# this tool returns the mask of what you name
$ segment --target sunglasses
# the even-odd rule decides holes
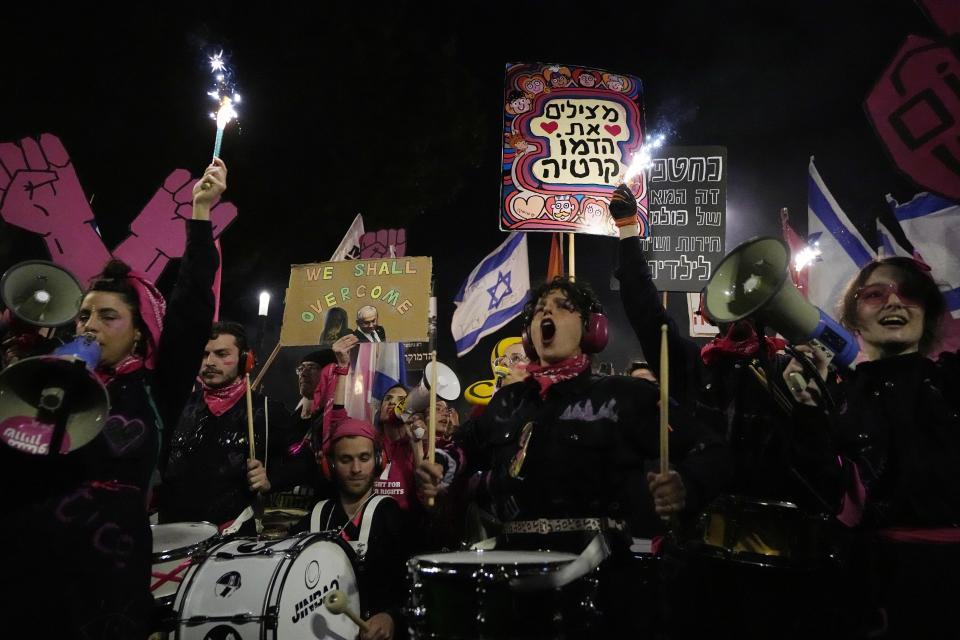
[[[887,302],[892,294],[896,295],[904,306],[922,306],[920,302],[921,295],[914,288],[893,282],[888,283],[879,283],[863,286],[857,289],[855,297],[858,303],[867,306],[881,306]]]

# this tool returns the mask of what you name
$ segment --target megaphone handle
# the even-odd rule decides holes
[[[54,413],[55,417],[54,429],[52,434],[48,452],[48,455],[55,455],[59,454],[65,436],[68,417],[68,412],[61,408]]]

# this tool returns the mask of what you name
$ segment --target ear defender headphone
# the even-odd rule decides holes
[[[241,352],[238,359],[238,372],[241,377],[252,373],[255,367],[256,363],[255,355],[252,349],[248,349],[248,350]]]
[[[608,345],[608,319],[603,313],[602,306],[598,303],[594,303],[584,323],[584,327],[580,343],[580,348],[584,353],[591,354],[600,352]],[[522,344],[527,357],[532,361],[539,360],[530,335],[530,326],[532,322],[532,315],[525,319],[522,335]]]
[[[332,468],[333,464],[334,450],[332,444],[326,454],[321,457],[320,465],[323,476],[329,481],[334,481]],[[382,472],[385,465],[386,457],[379,443],[380,442],[374,441],[374,461],[373,476],[379,476]]]

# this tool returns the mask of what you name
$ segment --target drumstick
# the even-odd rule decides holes
[[[659,377],[660,397],[659,427],[660,445],[660,474],[666,474],[669,470],[669,444],[668,440],[669,396],[669,371],[668,348],[668,326],[664,323],[661,327],[661,344]]]
[[[246,386],[247,425],[248,429],[249,451],[249,456],[251,460],[256,460],[256,455],[254,437],[254,418],[251,383],[249,374],[245,374]],[[254,498],[254,503],[253,507],[254,511],[256,531],[258,535],[263,531],[262,516],[263,508],[261,495],[258,491]]]
[[[433,464],[435,458],[436,425],[437,383],[437,368],[436,351],[433,351],[431,355],[432,360],[430,388],[429,417],[427,450],[426,459]],[[431,496],[427,500],[427,506],[430,507],[434,506],[435,498]]]
[[[343,592],[339,590],[334,590],[326,597],[325,604],[327,610],[334,614],[343,614],[348,617],[365,633],[369,632],[369,626],[363,619],[348,607],[348,602],[347,598]]]

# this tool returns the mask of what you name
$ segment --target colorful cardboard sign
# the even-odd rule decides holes
[[[618,236],[609,211],[609,196],[622,181],[634,156],[644,142],[642,86],[638,78],[584,67],[537,64],[507,64],[503,107],[504,129],[500,226],[501,230],[559,231]],[[638,215],[643,236],[647,228],[647,195],[643,171],[629,181],[638,201]]]
[[[343,335],[353,332],[365,342],[403,342],[427,340],[432,259],[427,256],[377,260],[356,260],[292,265],[287,291],[280,341],[283,346],[301,346],[331,343]],[[358,318],[375,316],[374,326],[362,336],[358,333]]]

